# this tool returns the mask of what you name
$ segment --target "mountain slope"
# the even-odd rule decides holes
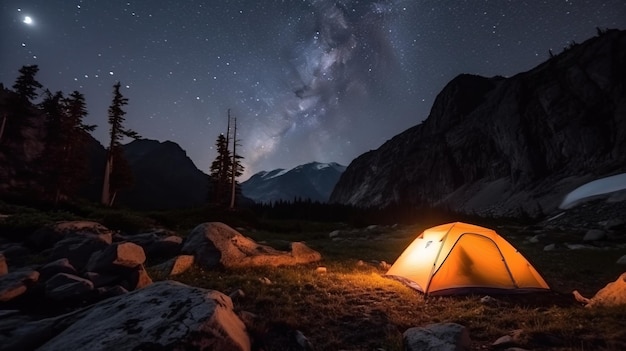
[[[160,142],[155,140],[141,139],[132,142],[123,146],[125,156],[133,172],[135,180],[133,186],[119,193],[119,202],[130,207],[142,209],[164,209],[196,206],[206,204],[209,188],[208,175],[200,171],[179,145],[170,141]]]
[[[288,171],[283,169],[279,169],[268,172],[264,171],[255,174],[249,179],[241,184],[242,194],[256,202],[263,203],[267,203],[280,200],[288,201],[292,201],[296,198],[307,199],[320,202],[327,202],[333,189],[345,167],[336,163],[323,163],[314,162],[296,167]]]
[[[565,194],[577,186],[596,177],[626,171],[626,31],[613,30],[575,46],[533,69],[510,78],[461,75],[452,80],[436,98],[428,118],[421,124],[411,128],[389,140],[378,149],[361,155],[348,166],[331,195],[331,202],[364,206],[382,207],[393,204],[441,206],[464,212],[497,215],[538,214],[556,209]]]

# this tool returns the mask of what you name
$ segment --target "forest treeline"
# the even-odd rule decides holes
[[[56,205],[65,202],[76,200],[81,197],[80,191],[90,174],[90,164],[88,146],[90,135],[98,126],[85,124],[84,120],[88,113],[85,97],[80,91],[74,91],[67,95],[61,91],[53,92],[47,89],[37,80],[38,65],[30,65],[19,68],[19,74],[11,90],[0,84],[0,166],[0,192],[6,197],[16,198],[20,197]],[[113,87],[107,122],[109,130],[102,186],[101,203],[106,206],[113,206],[118,193],[134,185],[132,170],[124,155],[123,144],[127,140],[141,138],[139,133],[125,126],[127,98],[121,92],[121,83],[117,82]],[[218,154],[209,169],[209,189],[198,189],[206,193],[207,204],[235,207],[236,195],[241,189],[236,179],[243,174],[242,156],[237,153],[236,147],[240,145],[236,137],[236,119],[231,119],[229,110],[228,129],[225,134],[220,133],[216,142]]]

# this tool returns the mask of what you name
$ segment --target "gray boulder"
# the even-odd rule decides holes
[[[152,267],[151,270],[157,273],[159,276],[166,277],[172,276],[184,273],[186,271],[191,268],[194,262],[194,255],[180,255],[158,265]]]
[[[5,256],[1,253],[0,254],[0,276],[5,275],[8,273],[8,267],[7,265]]]
[[[115,243],[106,247],[105,249],[92,255],[86,267],[86,270],[100,272],[115,271],[121,267],[133,268],[145,263],[146,257],[143,248],[140,246],[131,242],[125,242],[121,243]]]
[[[94,289],[94,285],[91,281],[71,274],[63,273],[58,273],[47,281],[45,284],[45,291],[46,297],[55,300],[68,300],[85,294],[90,292]]]
[[[59,273],[65,273],[73,275],[77,275],[77,271],[71,264],[67,258],[62,258],[51,262],[38,269],[40,276],[39,281],[46,281],[52,277]]]
[[[250,350],[251,346],[244,324],[234,312],[231,299],[220,292],[192,287],[173,281],[162,281],[143,289],[105,300],[89,307],[69,314],[24,324],[18,324],[0,334],[0,343],[4,350],[15,350],[36,349],[40,351],[55,350],[114,350],[118,351],[147,350],[203,349],[208,350]]]
[[[195,227],[183,243],[182,253],[194,255],[195,261],[198,265],[206,268],[227,267],[267,266],[293,265],[314,262],[321,260],[321,254],[309,248],[303,243],[291,243],[291,251],[281,251],[265,245],[260,244],[249,238],[244,236],[225,224],[218,222],[208,222]]]
[[[15,271],[2,276],[0,276],[0,302],[4,302],[9,301],[25,293],[29,287],[33,285],[38,281],[39,275],[37,271],[30,269],[24,269],[26,270]]]
[[[133,242],[143,248],[147,257],[172,257],[178,254],[182,246],[183,238],[167,231],[158,230],[148,233],[144,233],[132,235],[120,235],[119,237],[125,241]]]
[[[39,248],[46,248],[54,246],[55,243],[69,236],[79,236],[96,237],[110,245],[112,241],[112,232],[100,223],[87,221],[63,221],[47,226],[36,231],[28,238],[28,244]]]
[[[596,229],[592,229],[588,231],[587,231],[584,237],[583,236],[583,241],[587,242],[590,241],[596,241],[600,240],[605,239],[607,235],[605,231]]]
[[[403,335],[404,350],[409,351],[459,351],[470,350],[471,342],[468,329],[461,325],[453,323],[441,323],[437,324],[432,324],[425,327],[417,327],[406,330]]]
[[[67,258],[69,261],[77,270],[82,271],[85,266],[94,252],[100,251],[110,245],[111,242],[100,236],[69,236],[57,242],[52,249],[50,253],[50,259],[56,259]]]

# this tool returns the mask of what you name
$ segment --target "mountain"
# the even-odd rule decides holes
[[[489,78],[464,74],[453,79],[438,95],[426,120],[389,140],[376,150],[367,152],[354,160],[342,175],[330,197],[331,202],[361,206],[385,207],[389,205],[438,206],[462,212],[499,216],[539,215],[555,211],[566,194],[580,185],[594,179],[626,171],[626,31],[609,30],[581,44],[574,44],[537,67],[509,78],[497,77]]]
[[[246,181],[241,183],[242,194],[258,203],[267,203],[280,200],[288,201],[292,201],[296,198],[307,199],[320,202],[327,202],[332,191],[340,176],[344,171],[346,167],[335,163],[323,163],[313,162],[307,164],[298,166],[290,170],[279,169],[268,172],[262,171],[255,174]]]
[[[119,193],[119,202],[129,207],[141,209],[166,209],[188,207],[202,205],[207,202],[209,187],[208,175],[199,170],[179,145],[170,141],[161,142],[154,140],[142,139],[133,141],[123,146],[124,154],[132,170],[134,178],[134,186]]]

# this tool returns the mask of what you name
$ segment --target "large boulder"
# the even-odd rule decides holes
[[[251,343],[244,324],[234,312],[231,299],[220,292],[193,287],[172,281],[162,281],[143,289],[107,299],[89,307],[69,314],[28,323],[16,325],[0,334],[0,344],[3,350],[17,350],[36,349],[40,351],[53,350],[114,350],[119,351],[142,350],[174,350],[193,349],[216,350],[250,350]]]
[[[4,302],[9,301],[23,294],[33,285],[38,281],[39,275],[37,271],[30,269],[23,269],[25,270],[16,271],[9,273],[0,277],[0,302]]]
[[[194,255],[179,255],[169,260],[155,266],[151,267],[151,270],[155,272],[162,277],[167,277],[176,275],[181,274],[191,268],[194,262]]]
[[[45,281],[59,273],[64,273],[73,275],[77,275],[77,271],[71,264],[67,258],[61,258],[51,262],[38,269],[40,276],[39,281]]]
[[[468,329],[461,325],[454,323],[441,323],[437,324],[433,324],[421,327],[410,328],[404,332],[403,336],[404,350],[409,351],[461,351],[470,350],[471,344]]]
[[[69,236],[55,243],[50,253],[50,259],[56,259],[67,258],[72,266],[76,268],[77,270],[82,271],[85,266],[94,252],[102,250],[111,244],[110,240],[107,240],[106,237],[87,235],[89,236]]]
[[[54,246],[55,243],[69,236],[80,236],[95,237],[111,245],[112,239],[112,232],[100,223],[88,221],[62,221],[42,228],[36,231],[29,237],[27,241],[29,245],[39,248],[48,248]]]
[[[111,244],[103,250],[92,255],[86,267],[86,270],[99,272],[116,271],[121,267],[134,268],[145,263],[146,257],[143,248],[140,246],[131,242],[125,242]]]
[[[165,257],[169,258],[175,256],[179,253],[182,246],[183,238],[174,234],[174,233],[162,230],[157,230],[147,233],[143,233],[132,235],[118,235],[122,240],[132,242],[140,246],[144,249],[146,256],[151,257]]]
[[[194,228],[183,244],[182,253],[194,255],[196,264],[206,268],[227,267],[267,266],[293,265],[314,262],[321,260],[321,254],[309,248],[304,243],[292,243],[291,251],[281,251],[265,245],[258,244],[253,240],[242,235],[227,225],[219,222],[211,222],[202,224]]]
[[[6,259],[4,255],[1,252],[0,255],[0,276],[5,275],[8,273],[8,267],[6,263]]]
[[[45,282],[45,292],[47,297],[54,300],[65,300],[72,299],[90,292],[94,289],[94,284],[89,280],[71,274],[63,273],[59,273]]]
[[[589,299],[583,297],[576,291],[574,291],[574,295],[577,300],[585,304],[587,307],[604,306],[608,307],[613,306],[626,305],[626,273],[622,273],[616,281],[609,283],[603,288],[597,292],[595,296]]]

